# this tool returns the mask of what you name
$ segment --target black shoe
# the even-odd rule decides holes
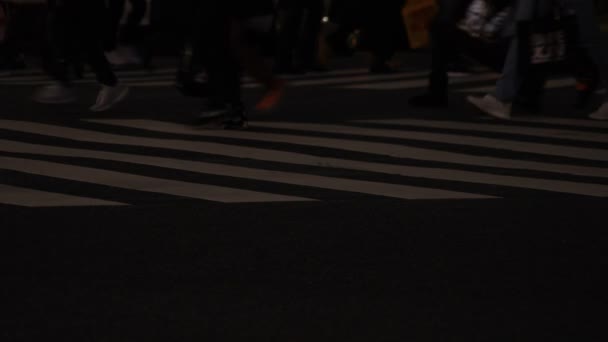
[[[241,104],[225,104],[227,105],[211,106],[200,114],[197,117],[193,124],[197,126],[203,127],[225,129],[246,129],[248,126],[248,121],[245,115],[244,109]]]
[[[439,95],[428,93],[427,94],[415,96],[409,99],[409,105],[413,107],[424,108],[435,108],[446,107],[448,104],[448,100],[446,95]]]

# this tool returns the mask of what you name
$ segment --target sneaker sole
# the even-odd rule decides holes
[[[120,102],[125,99],[125,97],[129,94],[130,90],[130,88],[125,88],[123,92],[113,101],[107,105],[106,105],[102,107],[96,107],[94,106],[90,108],[91,111],[96,112],[100,112],[107,111]]]
[[[483,100],[478,100],[477,98],[471,97],[467,97],[467,101],[483,112],[493,117],[503,120],[509,120],[511,119],[510,115],[505,115],[492,110],[488,110],[483,104]]]

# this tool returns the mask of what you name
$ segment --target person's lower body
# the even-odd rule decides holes
[[[240,85],[241,73],[237,52],[237,47],[239,36],[235,30],[238,26],[235,22],[235,18],[230,15],[226,9],[222,9],[209,4],[210,6],[203,5],[199,8],[200,12],[199,20],[200,26],[197,30],[194,40],[200,44],[204,43],[203,64],[207,72],[208,98],[205,107],[195,120],[194,124],[200,126],[208,126],[229,129],[247,127],[247,120],[242,102]]]
[[[385,8],[383,7],[371,12],[363,30],[366,32],[368,48],[371,54],[371,61],[369,71],[372,73],[391,73],[396,71],[394,66],[391,65],[391,60],[397,51],[402,37],[405,42],[405,34],[399,10],[396,8]]]
[[[4,36],[0,44],[0,71],[8,70],[8,71],[24,69],[26,66],[24,55],[20,51],[19,45],[20,37],[23,27],[20,27],[20,19],[21,11],[18,5],[15,5],[10,3],[2,4],[5,18]]]
[[[129,65],[139,65],[144,64],[141,49],[142,34],[140,24],[145,14],[147,4],[145,0],[129,0],[131,7],[125,24],[123,30],[121,30],[121,20],[124,14],[126,0],[109,0],[108,13],[109,13],[108,26],[106,30],[104,45],[106,56],[112,65],[116,67],[121,67]]]
[[[48,35],[51,52],[49,58],[50,74],[55,83],[38,90],[34,96],[34,100],[41,103],[68,103],[75,100],[75,96],[71,86],[71,79],[69,71],[70,66],[73,61],[81,56],[85,56],[88,63],[91,67],[101,87],[96,102],[90,109],[94,111],[106,111],[125,98],[129,91],[128,87],[119,84],[118,80],[104,54],[102,38],[99,29],[101,23],[89,19],[103,15],[103,2],[97,2],[98,7],[92,6],[90,13],[79,7],[62,7],[51,10],[49,18]]]
[[[447,92],[448,90],[448,70],[449,56],[453,54],[456,47],[453,43],[453,30],[450,25],[443,23],[435,23],[432,28],[431,35],[432,42],[431,71],[429,78],[429,84],[428,91],[424,94],[413,97],[409,99],[409,105],[416,107],[442,107],[447,106],[448,100]]]

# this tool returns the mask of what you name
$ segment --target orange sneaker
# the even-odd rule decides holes
[[[269,111],[275,109],[284,95],[285,85],[285,81],[281,80],[277,80],[273,86],[267,89],[267,90],[255,107],[259,111]]]

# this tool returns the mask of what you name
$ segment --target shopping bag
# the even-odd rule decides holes
[[[402,15],[408,36],[411,49],[416,49],[428,46],[430,42],[430,26],[439,9],[436,0],[408,0],[402,11]]]
[[[468,7],[463,18],[457,24],[458,28],[473,38],[482,40],[486,42],[495,42],[501,38],[501,34],[509,23],[510,16],[513,9],[511,6],[504,6],[501,8],[496,8],[488,0],[473,0]]]

